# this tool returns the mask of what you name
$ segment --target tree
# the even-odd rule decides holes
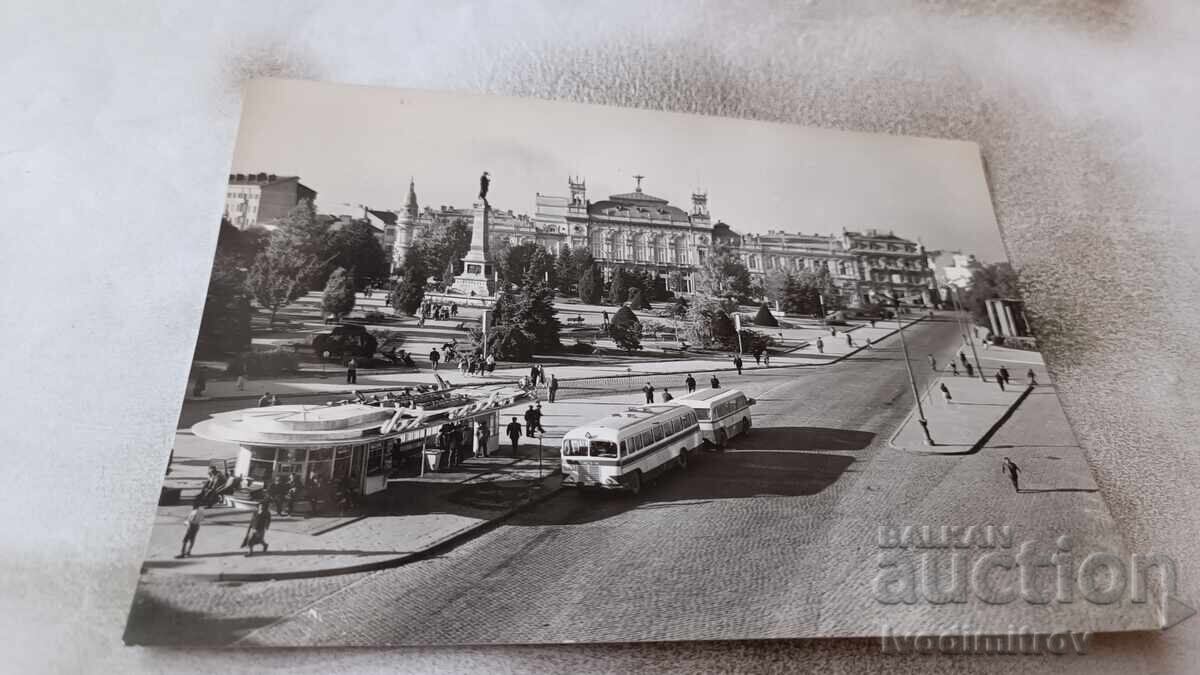
[[[331,267],[337,267],[353,271],[353,288],[357,290],[365,287],[368,281],[387,277],[389,261],[381,243],[375,234],[374,227],[364,220],[355,220],[343,226],[329,235],[327,255],[332,257]]]
[[[197,344],[197,353],[235,352],[249,350],[251,342],[251,323],[252,311],[247,283],[247,272],[238,263],[238,258],[218,247],[211,274],[202,315]]]
[[[732,315],[737,306],[736,300],[696,294],[692,299],[691,304],[687,311],[687,322],[686,335],[689,341],[701,347],[707,347],[726,344],[730,336],[736,337]]]
[[[755,325],[770,327],[778,327],[779,323],[772,314],[767,304],[764,301],[760,306],[756,315],[753,320]]]
[[[725,246],[714,249],[699,269],[696,280],[696,291],[701,294],[716,297],[732,298],[741,301],[750,301],[752,293],[752,285],[751,276],[747,267],[730,248]]]
[[[609,326],[609,334],[618,348],[631,352],[641,349],[640,340],[642,332],[642,326],[636,315],[628,306],[622,305],[614,314]]]
[[[651,304],[646,300],[641,288],[634,286],[629,289],[627,303],[632,309],[643,310],[651,309]]]
[[[785,312],[797,314],[820,314],[822,310],[829,311],[837,308],[840,303],[836,302],[838,295],[828,269],[822,267],[816,272],[805,271],[795,275],[789,275],[782,293],[781,306]]]
[[[302,283],[306,289],[313,289],[321,286],[324,281],[323,272],[336,256],[330,249],[329,244],[330,235],[328,222],[317,217],[312,200],[304,199],[293,207],[280,225],[270,236],[268,247],[273,246],[280,239],[284,240],[284,247],[301,260],[306,262],[307,273]]]
[[[601,273],[597,266],[593,263],[584,269],[579,278],[577,285],[578,298],[583,303],[595,305],[600,303],[602,299],[602,286]]]
[[[395,310],[412,316],[416,313],[422,302],[428,275],[424,265],[421,253],[414,248],[409,248],[402,266],[402,278],[394,285],[388,301]]]
[[[764,291],[768,300],[775,304],[776,309],[783,307],[785,295],[789,284],[793,282],[793,276],[789,271],[782,269],[776,269],[768,272],[765,276],[763,284]]]
[[[486,336],[480,331],[473,332],[473,340],[478,347],[486,340],[490,352],[500,359],[515,361],[527,361],[536,352],[542,353],[556,351],[562,347],[559,337],[561,325],[556,316],[557,312],[553,304],[554,290],[544,283],[537,283],[519,289],[499,292],[493,311],[493,322]]]
[[[1008,261],[981,266],[973,271],[968,289],[961,295],[964,308],[970,312],[976,324],[986,326],[990,325],[986,304],[987,299],[1003,298],[1020,300],[1022,298],[1019,280],[1019,274]]]
[[[257,256],[249,274],[248,285],[258,305],[268,311],[270,324],[274,325],[279,309],[293,302],[305,293],[308,281],[320,267],[318,260],[301,246],[288,230],[281,228],[273,233],[267,248]]]
[[[556,286],[559,293],[565,296],[570,296],[575,294],[578,281],[582,271],[575,267],[572,252],[569,246],[565,244],[560,249],[555,264],[554,277],[556,281]]]
[[[626,301],[628,281],[627,275],[623,268],[617,267],[613,271],[607,298],[608,304],[621,305]]]
[[[340,322],[343,316],[350,313],[356,304],[355,291],[351,275],[343,267],[338,267],[330,275],[323,292],[322,303],[323,309],[326,314],[332,314],[336,322]]]
[[[423,267],[426,273],[436,271],[446,275],[446,270],[450,270],[449,275],[453,276],[457,272],[463,258],[470,249],[472,234],[472,226],[464,218],[456,218],[447,222],[435,224],[424,229],[423,233],[414,246],[421,256]],[[448,277],[442,280],[448,282]]]

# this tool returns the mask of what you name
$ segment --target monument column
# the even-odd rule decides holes
[[[463,272],[456,277],[451,287],[451,291],[478,297],[490,297],[494,292],[493,270],[489,258],[489,208],[485,200],[474,204],[474,211],[470,251],[462,258]]]

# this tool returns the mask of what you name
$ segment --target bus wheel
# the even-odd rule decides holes
[[[627,484],[630,493],[636,496],[640,494],[642,487],[642,475],[640,470],[635,470],[630,476],[629,482]]]
[[[741,433],[747,433],[751,428],[751,422],[749,418],[743,417],[741,424]]]
[[[681,469],[686,469],[688,465],[689,457],[687,448],[682,448],[678,457],[678,464]]]

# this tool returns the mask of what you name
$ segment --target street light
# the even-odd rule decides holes
[[[880,293],[884,297],[892,301],[896,309],[896,317],[906,370],[910,381],[911,388],[916,404],[918,415],[918,419],[925,437],[926,445],[935,445],[928,427],[928,420],[926,419],[910,361],[905,338],[903,333],[904,327],[900,315],[900,299]]]
[[[956,315],[963,311],[963,313],[960,323],[963,337],[970,347],[981,381],[987,381],[977,353],[972,336],[967,328],[969,325],[969,314],[966,314],[958,296],[959,288],[951,286],[953,290],[951,294],[956,307]]]

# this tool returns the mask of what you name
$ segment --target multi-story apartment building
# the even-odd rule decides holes
[[[303,199],[315,200],[317,193],[301,183],[298,176],[278,176],[274,174],[259,173],[255,174],[229,174],[224,216],[234,226],[243,230],[257,225],[270,226],[286,216]]]

